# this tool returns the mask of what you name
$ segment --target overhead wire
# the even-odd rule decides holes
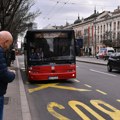
[[[81,5],[84,6],[93,6],[91,7],[95,6],[98,7],[96,6],[101,7],[102,7],[102,8],[99,9],[102,9],[103,12],[103,6],[104,7],[111,7],[115,6],[116,7],[115,5],[105,5],[99,4],[95,4],[91,3],[93,4],[82,3],[78,0],[77,1],[77,2],[76,4],[74,0],[74,3],[70,2],[70,0],[65,1],[57,0],[49,0],[51,1],[55,1],[56,3],[49,11],[45,16],[45,17],[42,18],[45,19],[49,21],[57,14],[55,13],[61,12],[59,11],[63,10],[64,6],[70,4],[74,4],[78,6],[78,5],[81,6]],[[58,8],[57,7],[59,3],[60,6],[62,6]],[[57,8],[57,10],[55,9]],[[78,1],[79,1],[79,2],[78,3]],[[49,23],[48,22],[48,24],[49,24]]]
[[[61,2],[59,1],[61,0],[57,0],[55,6],[54,4],[54,8],[53,6],[52,8],[49,12],[49,14],[48,12],[46,16],[48,16],[43,18],[43,19],[50,20],[54,17],[56,13],[57,13],[61,10],[62,10],[63,7],[67,4],[69,4],[67,3],[71,0],[64,1],[66,2]],[[63,4],[62,5],[61,7],[54,12],[52,12],[56,7],[59,3]],[[50,23],[48,21],[48,25],[50,25]],[[73,3],[72,2],[72,4],[73,4]],[[51,14],[52,14],[52,15],[51,16]],[[44,20],[44,22],[45,22],[45,21]]]
[[[55,11],[54,15],[52,15],[50,19],[54,17],[56,13],[57,11],[57,13],[61,10],[62,10],[63,7],[67,4],[69,4],[67,3],[71,0],[66,0],[68,1],[62,3],[64,4],[56,11]]]
[[[75,2],[73,3],[69,3],[70,0],[65,1],[57,0],[58,1],[54,0],[49,0],[51,1],[55,1],[56,2],[55,7],[54,5],[50,11],[49,9],[49,14],[48,12],[45,18],[44,16],[44,20],[46,18],[48,20],[52,19],[55,15],[57,13],[61,10],[62,10],[63,7],[68,4],[76,4]],[[101,7],[102,11],[103,11],[104,8],[102,7],[113,7],[113,4],[112,6],[108,5],[104,5],[100,4],[102,5],[98,4],[92,4],[90,5],[86,3],[81,3],[79,0],[79,5],[77,1],[77,6],[78,5],[89,6],[93,6],[91,7],[96,6],[97,8],[97,6]],[[61,7],[54,11],[53,10],[55,9],[59,2],[61,5],[62,3]]]
[[[56,3],[48,12],[43,18],[44,19],[49,18],[47,16],[51,14],[52,14],[53,11],[59,3],[59,1],[56,1]]]

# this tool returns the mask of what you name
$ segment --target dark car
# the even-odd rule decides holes
[[[115,53],[111,54],[111,55],[108,60],[107,67],[107,69],[110,73],[113,69],[118,70],[120,71],[120,52]]]

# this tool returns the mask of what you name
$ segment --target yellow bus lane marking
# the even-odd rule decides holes
[[[87,87],[91,88],[93,87],[87,84],[83,84]]]
[[[118,99],[115,101],[120,102],[120,99]]]
[[[55,83],[53,84],[49,84],[37,85],[40,87],[32,88],[28,89],[29,93],[35,92],[43,89],[48,88],[57,84],[59,83]]]
[[[70,90],[83,92],[84,91],[92,91],[90,90],[84,89],[80,89],[72,87],[62,86],[53,86],[51,87],[62,89]]]
[[[82,117],[82,120],[91,120],[91,118],[89,116],[90,113],[90,115],[92,115],[95,119],[100,120],[106,120],[106,118],[100,114],[99,115],[98,111],[95,110],[86,104],[80,101],[73,100],[69,100],[71,101],[68,101],[68,106],[77,113],[77,116],[78,114],[81,119]],[[90,104],[97,109],[108,116],[113,120],[120,120],[119,117],[120,119],[120,110],[116,108],[108,103],[101,100],[90,100]],[[60,120],[69,120],[71,119],[69,118],[63,114],[59,111],[58,113],[58,108],[59,110],[63,111],[64,109],[64,112],[67,111],[67,107],[66,109],[63,105],[56,102],[50,102],[49,104],[48,102],[47,109],[52,116]],[[89,112],[89,114],[88,115],[86,112]],[[84,112],[83,110],[84,108]],[[70,115],[68,116],[70,117]]]
[[[104,95],[106,95],[108,94],[100,90],[96,89],[96,91]]]
[[[83,108],[96,118],[98,119],[96,120],[107,120],[105,119],[95,111],[91,108],[85,104],[79,101],[71,100],[73,101],[69,101],[68,103],[71,108],[84,120],[91,120],[83,111],[79,109],[81,107]],[[79,107],[79,106],[80,106],[80,107]]]
[[[64,86],[60,86],[56,85],[59,83],[54,83],[56,84],[49,84],[45,85],[47,84],[39,85],[37,86],[39,87],[33,88],[28,89],[29,93],[35,92],[43,89],[50,88],[48,87],[61,89],[70,90],[82,92],[85,91],[90,91],[92,90],[85,89],[81,89],[72,87]]]
[[[56,118],[60,120],[70,120],[70,119],[62,115],[54,110],[54,108],[57,108],[61,110],[65,110],[65,107],[63,105],[53,102],[52,102],[47,105],[47,109],[51,115],[52,115]]]
[[[103,101],[99,100],[92,100],[89,102],[99,110],[110,116],[112,119],[113,120],[120,120],[120,110]],[[105,109],[108,108],[110,109]],[[104,106],[103,107],[103,105],[104,105]],[[100,120],[101,120],[101,119],[100,118]]]

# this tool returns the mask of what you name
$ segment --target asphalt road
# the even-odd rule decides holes
[[[77,62],[77,77],[78,78],[64,81],[52,81],[42,82],[31,84],[27,81],[25,73],[24,65],[22,57],[19,57],[20,68],[26,91],[31,114],[33,120],[120,120],[120,95],[119,91],[120,81],[120,73],[116,71],[111,72],[113,73],[108,73],[106,69],[106,66]]]

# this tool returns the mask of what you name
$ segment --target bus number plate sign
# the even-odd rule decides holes
[[[54,80],[59,78],[56,76],[52,77],[47,78],[50,80]]]

